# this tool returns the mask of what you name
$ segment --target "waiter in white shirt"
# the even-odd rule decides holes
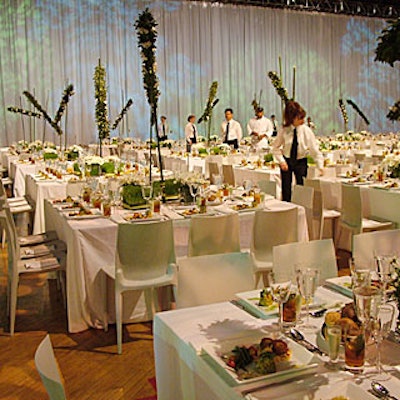
[[[188,122],[185,128],[186,148],[188,153],[190,153],[192,144],[198,143],[197,142],[197,129],[195,125],[195,115],[189,115],[187,119]]]
[[[254,141],[257,148],[268,148],[269,146],[267,138],[272,136],[273,131],[273,127],[272,123],[269,119],[264,116],[264,110],[261,106],[255,109],[255,117],[251,118],[248,123],[247,126],[248,135],[250,135]]]
[[[312,130],[304,124],[306,113],[299,103],[290,100],[286,105],[284,113],[284,124],[273,143],[273,153],[280,166],[281,171],[282,189],[282,200],[291,202],[292,182],[292,176],[295,175],[296,183],[303,186],[303,180],[307,175],[307,156],[311,154],[318,166],[322,176],[323,157],[319,149],[318,143]]]
[[[233,145],[234,148],[237,149],[239,148],[239,144],[242,137],[242,130],[241,126],[239,122],[233,119],[233,111],[230,107],[225,110],[225,119],[221,126],[221,137],[224,143],[226,143],[229,145]]]
[[[166,116],[162,116],[160,117],[161,123],[158,127],[159,140],[162,141],[164,141],[168,139],[168,135],[169,129],[167,122],[167,118]]]

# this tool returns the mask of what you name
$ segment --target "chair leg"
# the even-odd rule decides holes
[[[9,301],[10,307],[9,311],[10,315],[9,319],[10,323],[10,336],[14,335],[15,326],[16,314],[17,305],[18,287],[18,279],[13,279],[11,280],[10,289],[10,299]]]
[[[5,228],[3,228],[2,235],[2,249],[6,248],[5,247],[6,239],[6,232]]]
[[[123,294],[118,291],[116,291],[115,295],[116,315],[116,324],[117,338],[117,342],[118,354],[122,354],[122,295]]]
[[[149,289],[145,289],[144,292],[146,307],[147,313],[150,319],[152,320],[154,316],[156,310],[155,309],[154,293],[154,289],[150,288]]]
[[[261,275],[262,273],[257,271],[256,273],[255,271],[255,289],[259,288],[258,287],[259,281],[260,283]]]

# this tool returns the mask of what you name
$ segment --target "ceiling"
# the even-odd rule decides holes
[[[400,17],[400,0],[217,0],[206,0],[206,2],[215,3],[236,4],[254,6],[260,6],[278,8],[285,8],[303,11],[323,12],[340,14],[366,16],[373,18],[380,18],[391,19]]]

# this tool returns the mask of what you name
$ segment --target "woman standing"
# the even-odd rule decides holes
[[[310,155],[314,158],[322,176],[323,158],[314,134],[310,128],[304,124],[306,113],[299,103],[290,100],[286,105],[284,113],[284,124],[272,145],[273,149],[273,153],[280,166],[281,171],[282,189],[282,200],[291,202],[292,182],[293,173],[296,179],[296,184],[303,185],[303,180],[307,175],[307,156]]]

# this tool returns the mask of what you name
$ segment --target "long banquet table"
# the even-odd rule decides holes
[[[66,272],[67,282],[68,328],[70,332],[78,332],[93,327],[102,328],[106,319],[111,322],[114,320],[113,292],[111,287],[107,291],[105,276],[101,268],[113,265],[115,256],[117,227],[118,218],[112,217],[112,219],[100,218],[81,220],[72,220],[65,218],[51,202],[45,200],[45,211],[46,229],[56,231],[60,239],[66,242],[68,251]],[[182,217],[178,219],[174,218],[174,212],[169,208],[162,209],[162,213],[170,216],[173,220],[176,255],[183,256],[187,255],[187,250],[190,220]],[[294,207],[298,208],[298,234],[299,241],[308,241],[308,233],[304,207],[299,206],[273,199],[265,202],[265,205],[271,212]],[[131,322],[150,319],[146,314],[141,292],[131,295],[130,301],[125,301],[126,307],[124,319]],[[240,226],[240,237],[242,250],[249,249],[254,212],[245,212],[239,214]],[[105,303],[108,292],[108,305],[105,310]],[[107,309],[110,314],[106,317]],[[120,209],[121,213],[126,212]]]
[[[305,399],[327,400],[339,395],[344,395],[348,384],[353,385],[365,393],[357,398],[367,399],[371,378],[366,377],[356,384],[352,373],[341,371],[333,371],[326,368],[322,358],[315,356],[312,362],[318,362],[317,370],[309,374],[269,386],[262,380],[256,383],[245,383],[234,386],[220,369],[201,351],[208,345],[236,338],[239,346],[241,338],[259,334],[261,329],[265,329],[265,336],[271,336],[268,332],[276,321],[276,317],[266,320],[256,318],[228,301],[217,304],[164,312],[156,314],[153,325],[157,390],[159,400],[184,400],[188,399],[207,400],[221,400],[248,399],[257,400],[278,399],[282,400]],[[398,362],[400,353],[400,345],[384,341],[382,361],[395,367]],[[318,287],[316,295],[333,301],[349,302],[350,299],[323,287]],[[395,370],[390,380],[384,382],[394,396],[400,396],[399,373]],[[318,344],[317,333],[308,333],[305,337],[314,344]],[[312,321],[318,326],[322,325],[324,317]],[[373,347],[367,345],[367,358]],[[374,367],[369,365],[368,372],[374,371]]]

